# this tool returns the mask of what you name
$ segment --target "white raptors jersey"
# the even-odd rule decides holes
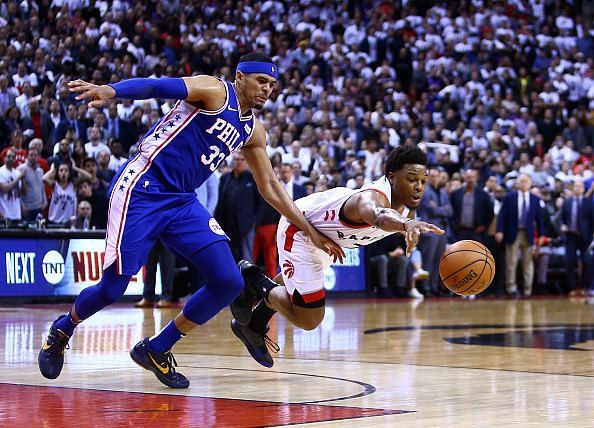
[[[67,183],[66,188],[62,188],[56,180],[51,199],[48,214],[48,218],[51,223],[64,223],[70,220],[71,217],[76,216],[77,202],[77,197],[76,190],[72,182]]]
[[[295,203],[305,216],[315,228],[341,246],[347,248],[354,248],[367,245],[393,233],[385,231],[377,227],[366,224],[355,224],[349,223],[342,213],[342,207],[349,197],[359,192],[374,191],[381,193],[391,204],[391,185],[384,175],[383,177],[356,190],[343,187],[339,187],[322,192],[313,194],[298,200]],[[399,213],[406,217],[409,212],[409,208],[405,208]]]

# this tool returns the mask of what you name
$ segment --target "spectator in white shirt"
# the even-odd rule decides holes
[[[22,210],[23,218],[28,221],[32,221],[45,209],[47,202],[43,181],[43,171],[39,165],[39,151],[33,148],[29,148],[26,162],[18,166],[18,170],[26,170],[24,181],[27,191],[22,196]]]
[[[559,104],[560,98],[558,93],[554,92],[552,86],[550,82],[546,82],[544,86],[544,91],[539,94],[539,98],[544,102],[546,106],[556,106]]]
[[[18,90],[22,92],[24,85],[27,83],[31,85],[33,89],[37,88],[38,84],[38,80],[36,74],[27,72],[27,66],[24,61],[20,61],[17,67],[17,72],[12,76],[13,84]]]
[[[573,19],[566,15],[566,12],[563,12],[562,14],[555,19],[555,24],[559,30],[572,30],[574,27],[574,23]]]
[[[110,144],[111,152],[110,160],[108,168],[117,172],[122,165],[128,160],[124,155],[122,143],[118,140],[112,140]]]
[[[384,150],[378,151],[377,147],[378,145],[377,139],[375,137],[371,137],[366,140],[366,149],[364,150],[365,160],[365,165],[366,167],[365,174],[371,181],[379,177],[383,174],[382,167],[382,160],[385,156]]]
[[[32,86],[28,81],[21,86],[22,94],[16,97],[15,101],[16,105],[19,109],[22,117],[30,117],[30,110],[29,106],[31,100],[35,99],[39,99],[39,96],[35,96],[34,91]]]
[[[26,185],[24,179],[26,173],[26,169],[17,170],[14,166],[16,155],[13,150],[8,150],[4,159],[4,164],[0,169],[0,218],[10,220],[21,220],[21,195],[26,192]]]
[[[102,151],[106,151],[111,154],[111,150],[109,148],[101,139],[101,130],[97,126],[93,126],[90,131],[90,137],[89,142],[85,144],[85,150],[88,156],[96,159],[98,154]]]

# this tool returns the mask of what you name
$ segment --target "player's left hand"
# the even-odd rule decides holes
[[[405,238],[407,246],[406,251],[406,256],[410,256],[410,255],[417,244],[421,233],[434,233],[438,235],[442,235],[446,232],[444,230],[432,224],[421,221],[414,220],[410,220],[405,223]]]
[[[339,245],[329,238],[314,229],[310,234],[310,238],[312,243],[317,247],[321,249],[325,252],[330,255],[330,256],[335,264],[338,261],[343,262],[343,260],[346,256],[343,249]]]

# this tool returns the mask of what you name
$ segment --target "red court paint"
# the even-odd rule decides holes
[[[133,425],[140,427],[213,427],[238,428],[278,426],[341,420],[406,413],[408,411],[308,404],[295,404],[259,401],[146,393],[141,393],[8,384],[0,384],[0,426],[23,427],[39,426],[56,428],[61,427],[109,427]]]

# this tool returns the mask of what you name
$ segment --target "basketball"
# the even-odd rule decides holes
[[[440,277],[446,287],[451,291],[459,295],[469,296],[477,294],[485,290],[492,282],[495,272],[495,261],[490,251],[482,244],[476,241],[470,240],[462,240],[451,245],[445,252],[440,261],[439,268]]]

